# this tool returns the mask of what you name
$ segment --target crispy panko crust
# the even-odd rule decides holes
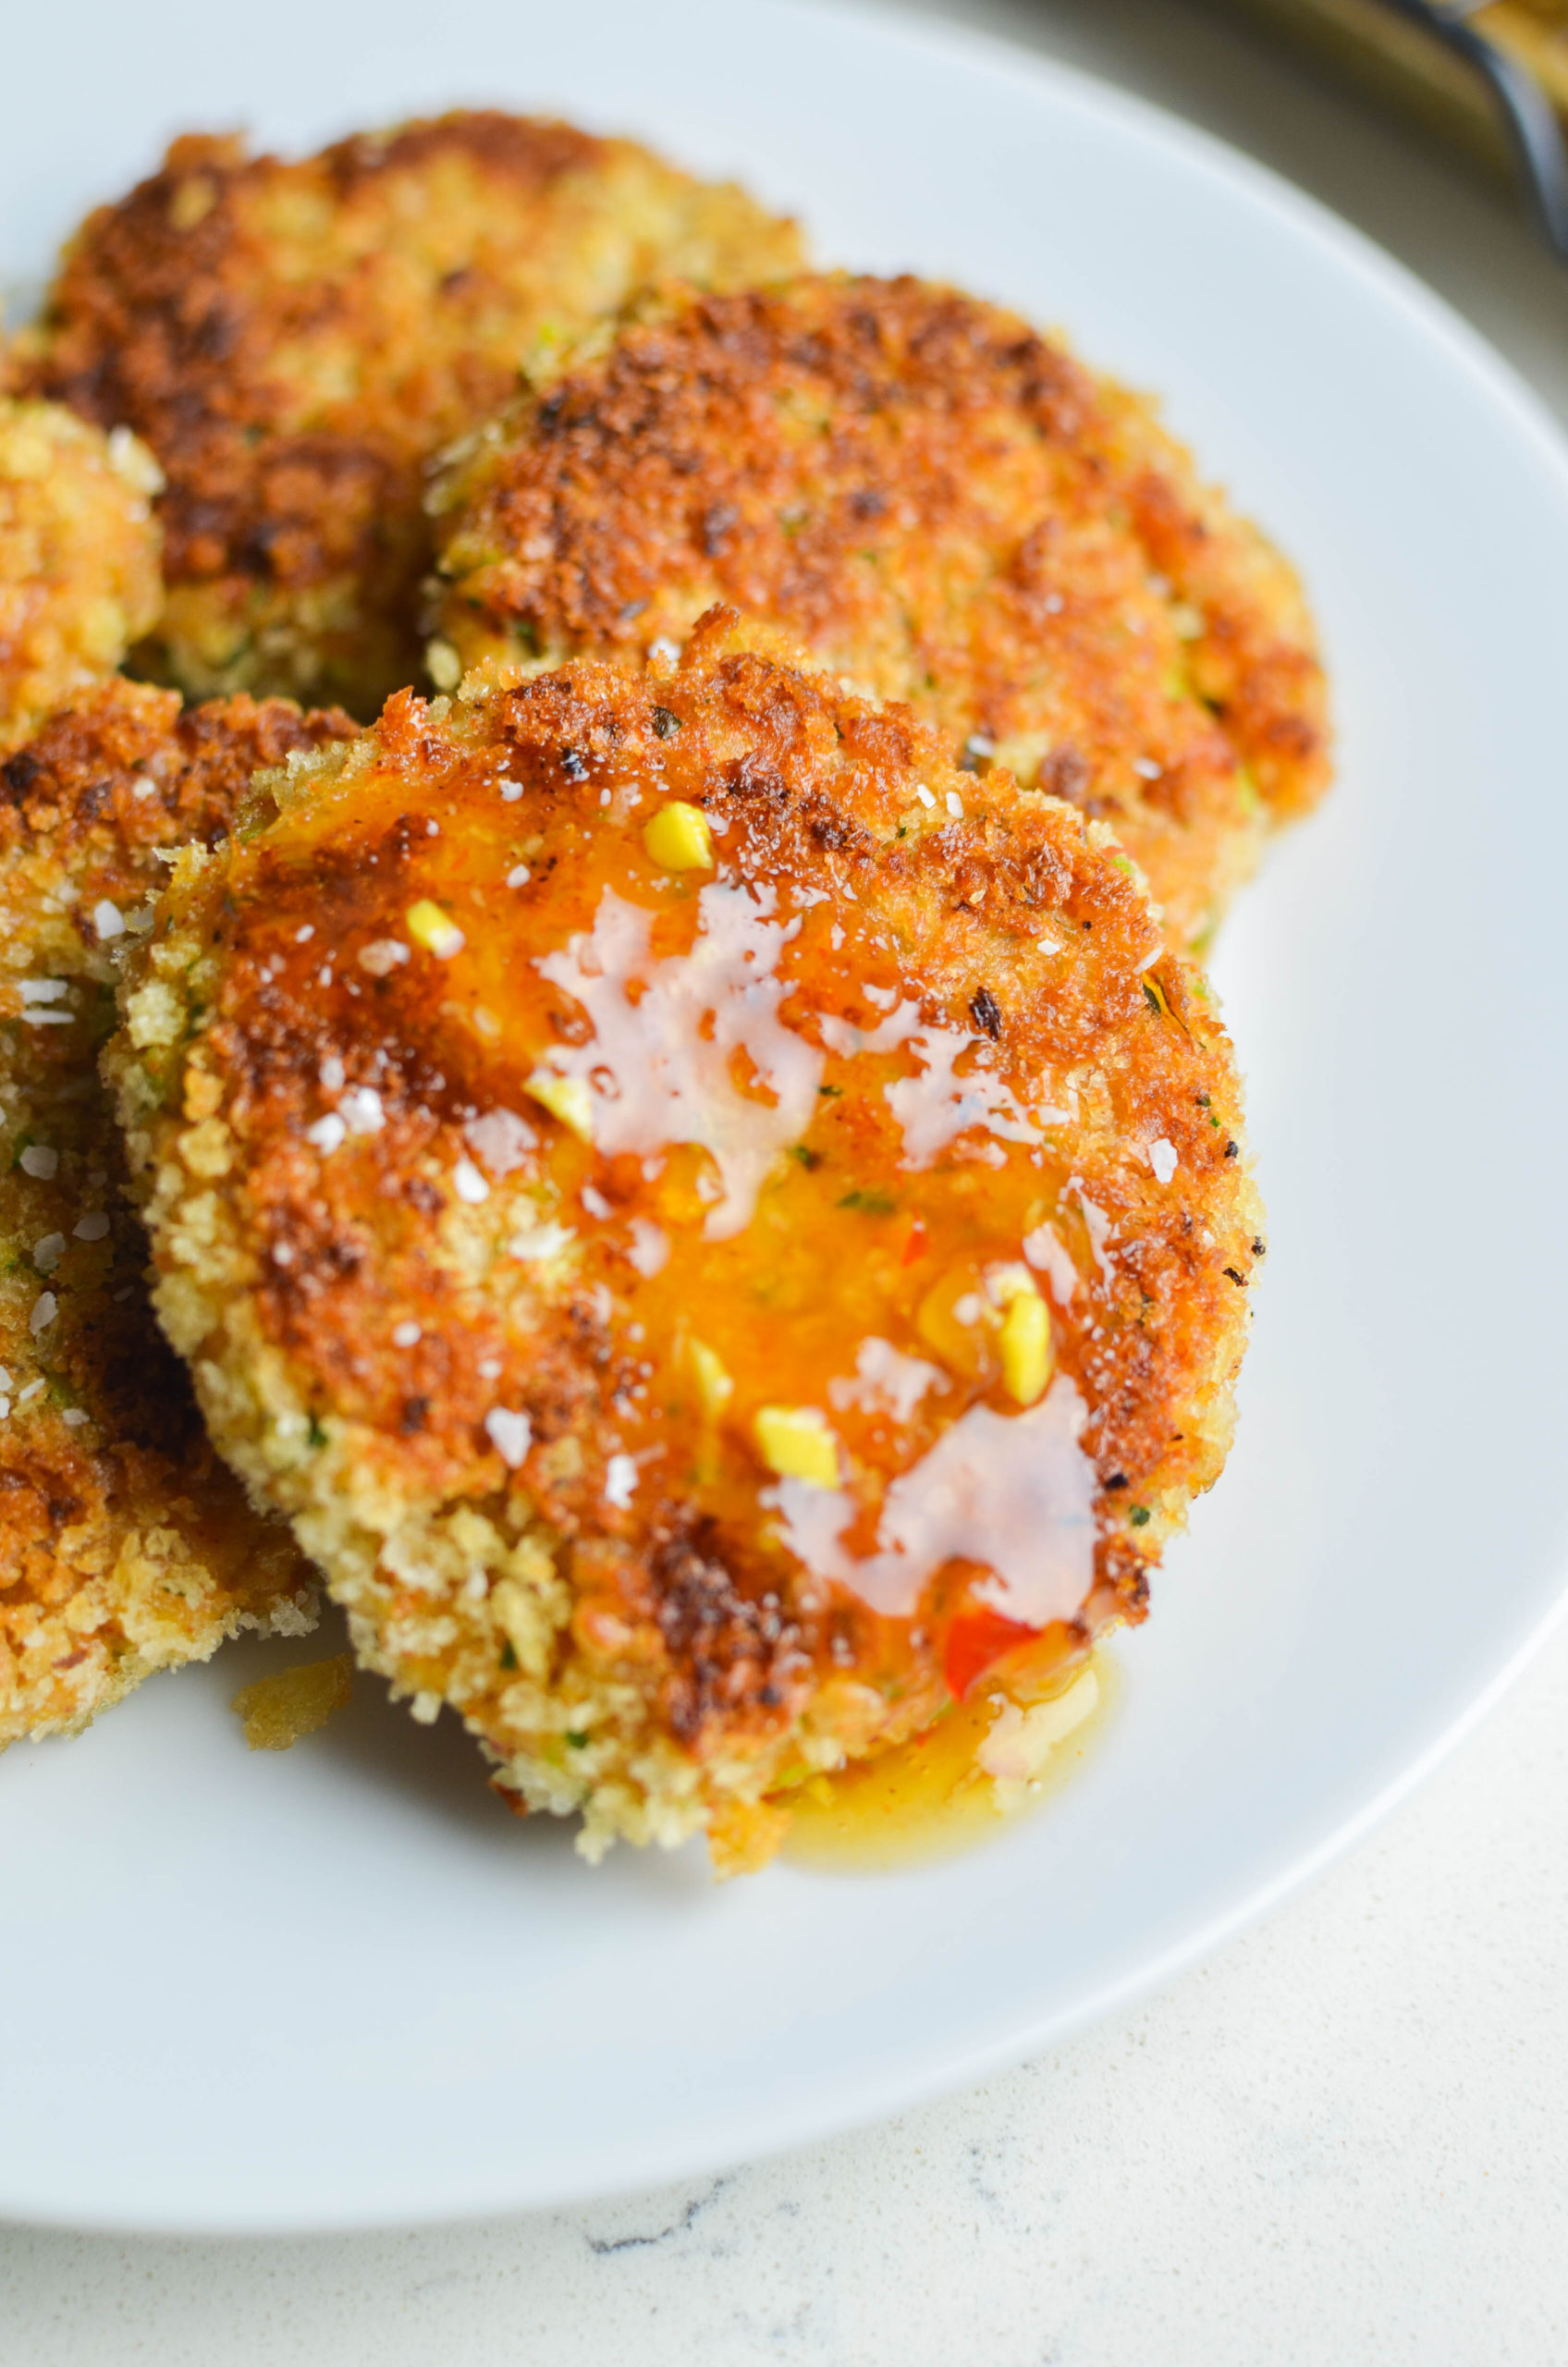
[[[155,1302],[220,1444],[252,1488],[284,1507],[349,1613],[356,1649],[427,1717],[452,1701],[527,1805],[585,1814],[584,1848],[708,1832],[722,1862],[754,1863],[783,1819],[767,1795],[919,1730],[1003,1654],[1078,1650],[1107,1620],[1142,1616],[1148,1565],[1227,1453],[1260,1208],[1242,1156],[1238,1085],[1229,1044],[1200,975],[1163,947],[1133,867],[1109,833],[1061,802],[957,772],[929,729],[799,669],[769,634],[716,610],[679,664],[637,675],[594,661],[429,705],[404,693],[365,739],[272,776],[224,849],[187,852],[121,986],[124,1024],[107,1054],[154,1244]]]
[[[161,480],[150,454],[127,429],[106,435],[52,402],[0,399],[0,755],[28,741],[50,716],[122,663],[131,644],[153,629],[161,609],[160,536],[151,505]]]
[[[480,110],[349,139],[300,163],[247,154],[238,140],[190,136],[174,142],[159,172],[88,219],[73,239],[40,326],[19,338],[15,375],[108,428],[126,423],[146,439],[163,469],[168,604],[144,668],[196,695],[240,690],[336,698],[363,717],[420,673],[416,590],[429,559],[421,472],[429,455],[508,399],[523,367],[545,368],[552,354],[660,274],[728,288],[799,268],[800,235],[732,186],[700,183],[629,141],[594,138],[569,125]]]
[[[115,681],[90,693],[0,767],[0,1743],[79,1727],[154,1670],[205,1657],[241,1627],[296,1635],[313,1625],[314,1585],[284,1524],[254,1513],[206,1441],[185,1373],[158,1331],[147,1300],[145,1233],[127,1201],[120,1136],[95,1063],[114,1015],[114,953],[141,924],[165,872],[155,851],[222,832],[253,770],[353,730],[348,719],[239,699],[181,715],[178,693]]]
[[[1308,809],[1328,781],[1325,685],[1299,584],[1281,557],[1196,477],[1190,456],[1159,427],[1149,404],[1085,368],[1016,316],[941,286],[837,276],[725,298],[664,298],[614,343],[458,448],[433,488],[447,590],[430,666],[443,688],[480,658],[637,657],[719,599],[784,628],[869,694],[909,701],[978,769],[993,760],[1112,826],[1145,871],[1174,946],[1199,943],[1256,862],[1268,827]]]

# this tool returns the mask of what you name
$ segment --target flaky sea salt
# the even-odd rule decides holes
[[[512,1110],[498,1108],[467,1122],[463,1130],[467,1144],[493,1176],[502,1177],[523,1165],[537,1138],[533,1129]]]
[[[604,1494],[606,1502],[617,1510],[628,1510],[638,1483],[639,1474],[637,1463],[630,1453],[616,1453],[609,1458],[606,1466]]]
[[[381,1096],[375,1088],[366,1085],[351,1087],[342,1095],[337,1106],[337,1113],[350,1134],[369,1134],[379,1131],[386,1121]]]
[[[382,977],[389,975],[392,970],[409,962],[410,955],[407,945],[395,938],[377,938],[361,948],[357,957],[359,966],[372,976]]]
[[[573,1242],[574,1235],[571,1230],[556,1222],[547,1222],[515,1234],[508,1244],[508,1252],[514,1258],[529,1262],[548,1259],[559,1254]]]
[[[504,1462],[511,1469],[519,1468],[526,1458],[532,1440],[531,1423],[526,1413],[498,1407],[491,1410],[484,1418],[484,1429]]]
[[[636,1216],[631,1223],[631,1243],[627,1254],[634,1269],[643,1276],[650,1278],[661,1270],[669,1257],[669,1243],[663,1230],[650,1220]]]

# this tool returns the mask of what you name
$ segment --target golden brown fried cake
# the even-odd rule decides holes
[[[536,367],[657,274],[730,287],[799,267],[795,226],[767,215],[734,186],[698,183],[628,141],[597,139],[565,124],[477,111],[348,140],[302,163],[248,156],[238,140],[188,137],[174,143],[160,172],[87,220],[71,245],[41,326],[22,341],[21,379],[109,428],[126,422],[149,442],[168,479],[162,504],[170,599],[147,666],[196,695],[243,689],[337,698],[363,716],[420,673],[415,594],[429,558],[421,472],[428,455],[507,399],[525,365]]]
[[[255,1515],[205,1439],[185,1373],[159,1333],[147,1301],[145,1234],[126,1200],[120,1137],[95,1062],[114,1016],[114,954],[137,932],[165,871],[157,851],[223,831],[252,770],[352,730],[347,719],[239,699],[181,716],[177,693],[115,681],[95,691],[0,767],[0,1743],[80,1726],[153,1670],[204,1657],[240,1628],[299,1634],[313,1624],[313,1585],[285,1525]]]
[[[1200,977],[1163,946],[1126,856],[1071,805],[956,771],[929,730],[768,655],[720,611],[694,634],[681,665],[640,677],[592,661],[455,704],[395,698],[372,735],[274,775],[225,848],[187,853],[121,987],[125,1024],[109,1054],[154,1241],[157,1306],[221,1445],[253,1488],[284,1507],[349,1613],[357,1649],[427,1716],[454,1702],[524,1803],[584,1815],[589,1855],[616,1834],[670,1843],[704,1825],[729,1863],[762,1854],[780,1786],[908,1735],[1007,1653],[1071,1654],[1109,1618],[1141,1616],[1149,1564],[1225,1457],[1258,1222],[1230,1047]]]
[[[0,755],[30,738],[51,715],[121,664],[131,643],[153,629],[161,608],[160,536],[151,510],[159,473],[145,448],[123,427],[107,436],[51,402],[0,399]]]
[[[1144,869],[1175,945],[1201,940],[1256,860],[1269,825],[1310,807],[1327,780],[1325,685],[1298,583],[1280,555],[1196,478],[1190,457],[1159,428],[1148,404],[1087,370],[1014,315],[929,283],[824,276],[758,293],[668,302],[548,392],[523,396],[510,418],[459,448],[434,492],[447,592],[431,668],[445,688],[486,656],[551,665],[581,654],[634,659],[720,598],[784,628],[867,693],[910,701],[977,770],[993,760],[1111,824]]]

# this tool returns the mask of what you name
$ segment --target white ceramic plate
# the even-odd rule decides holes
[[[239,122],[283,144],[457,100],[498,100],[632,130],[802,212],[825,257],[949,275],[1069,327],[1088,355],[1167,395],[1173,422],[1303,563],[1328,634],[1342,724],[1341,785],[1234,915],[1218,965],[1246,1065],[1272,1239],[1232,1467],[1158,1585],[1152,1625],[1121,1648],[1126,1699],[1115,1728],[1055,1806],[984,1853],[897,1877],[835,1879],[785,1868],[717,1891],[699,1852],[580,1865],[565,1832],[520,1827],[489,1801],[465,1743],[372,1700],[288,1758],[248,1756],[226,1702],[260,1651],[150,1686],[80,1742],[12,1751],[0,1774],[0,2212],[36,2220],[169,2229],[318,2228],[542,2204],[674,2177],[870,2118],[1045,2046],[1211,1949],[1366,1826],[1495,1693],[1550,1616],[1563,1586],[1568,1275],[1556,1218],[1568,1152],[1563,677],[1568,667],[1568,467],[1549,426],[1504,369],[1430,298],[1354,235],[1256,169],[1149,110],[1002,51],[843,15],[714,0],[521,8],[511,0],[332,9],[303,0],[224,16],[202,0],[135,10],[64,0],[9,25],[0,119],[0,282],[34,283],[72,217],[143,170],[173,129]]]

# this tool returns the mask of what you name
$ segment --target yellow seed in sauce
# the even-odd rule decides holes
[[[465,941],[463,933],[441,907],[429,899],[420,899],[405,914],[405,925],[415,942],[439,959],[448,960],[460,950]]]
[[[711,868],[715,863],[713,838],[707,819],[700,808],[685,801],[674,800],[664,805],[646,824],[643,832],[643,845],[651,859],[664,868],[675,871]]]
[[[585,1144],[593,1141],[592,1091],[584,1079],[562,1076],[545,1068],[536,1069],[526,1081],[525,1091]]]
[[[838,1441],[825,1417],[814,1407],[763,1406],[755,1417],[755,1436],[765,1463],[779,1476],[798,1478],[813,1486],[832,1490],[839,1482]]]
[[[733,1393],[733,1380],[716,1353],[700,1341],[692,1340],[689,1354],[704,1413],[709,1421],[717,1421]]]
[[[983,1288],[980,1268],[967,1262],[944,1274],[921,1301],[914,1319],[919,1335],[949,1369],[962,1378],[984,1383],[995,1375],[996,1364],[992,1335],[996,1318]]]
[[[1032,1282],[1011,1275],[1002,1278],[995,1294],[1000,1297],[1005,1291],[1005,1311],[998,1340],[1003,1382],[1010,1395],[1021,1405],[1032,1405],[1043,1395],[1050,1379],[1053,1362],[1051,1326],[1048,1309]]]

